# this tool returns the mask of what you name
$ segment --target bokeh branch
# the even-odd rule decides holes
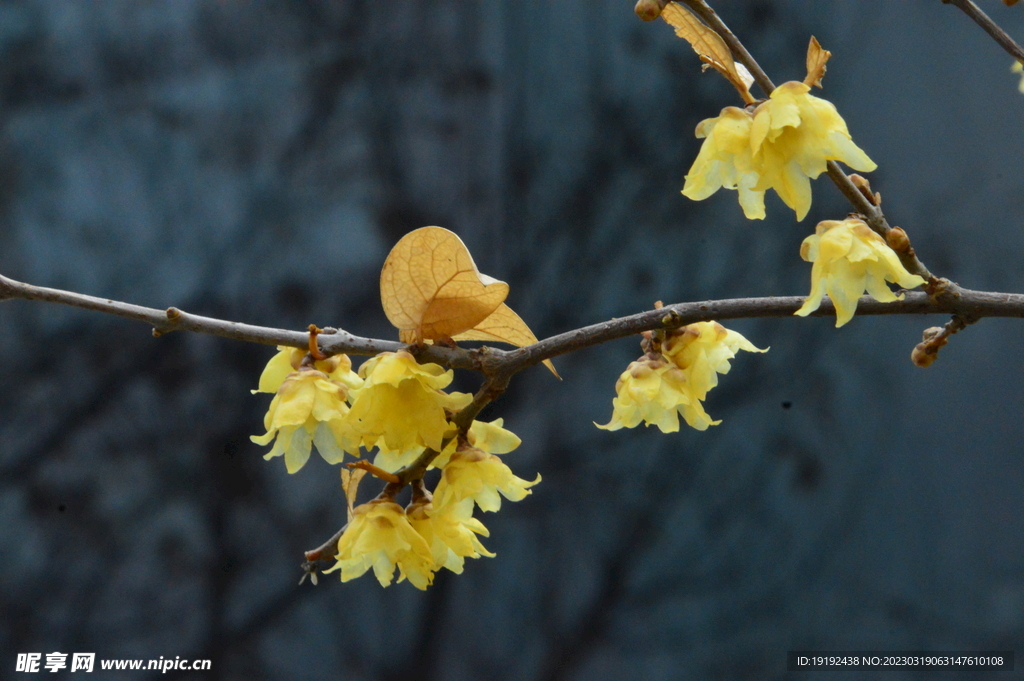
[[[1018,44],[971,0],[942,0],[944,4],[952,4],[960,9],[984,30],[1005,50],[1018,61],[1024,63],[1024,49]]]

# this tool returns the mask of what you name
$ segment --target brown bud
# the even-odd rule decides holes
[[[645,21],[650,21],[659,17],[662,11],[667,4],[669,0],[638,0],[634,10],[638,17]]]
[[[862,176],[858,174],[854,173],[849,175],[851,181],[859,190],[867,188],[866,189],[870,190],[870,184],[868,180]]]
[[[934,362],[937,357],[937,353],[936,349],[932,348],[925,343],[921,343],[916,345],[911,354],[911,361],[917,366],[923,368],[930,366]]]
[[[939,349],[948,343],[948,336],[946,330],[942,327],[929,327],[922,332],[922,342],[915,346],[911,354],[911,360],[916,366],[924,368],[929,366],[936,360]]]
[[[899,253],[904,253],[908,251],[910,247],[910,241],[905,231],[898,227],[893,227],[886,236],[886,241],[890,248]]]
[[[858,174],[850,174],[850,179],[853,184],[858,190],[871,204],[876,206],[881,203],[880,195],[872,192],[869,181]]]

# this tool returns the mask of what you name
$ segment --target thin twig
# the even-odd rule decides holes
[[[741,63],[746,67],[766,96],[770,95],[775,89],[775,85],[733,32],[726,25],[710,6],[703,0],[679,0],[688,7],[711,28],[720,35],[732,52],[735,60]]]
[[[101,312],[143,322],[152,326],[154,337],[175,331],[187,331],[208,334],[253,343],[308,348],[310,340],[310,331],[295,331],[250,325],[187,313],[176,308],[158,309],[56,289],[36,286],[16,281],[0,275],[0,302],[15,298],[57,303]],[[409,347],[401,342],[359,337],[342,330],[327,328],[316,337],[320,348],[326,354],[374,355],[384,352],[394,352]],[[438,345],[430,345],[417,349],[417,357],[424,361],[434,362],[453,368],[475,368],[479,366],[478,352],[461,348],[450,348]]]
[[[347,522],[346,525],[341,528],[319,547],[313,550],[305,552],[305,555],[307,563],[315,563],[318,561],[324,561],[329,560],[337,554],[337,548],[338,542],[348,526]]]
[[[942,0],[944,4],[952,4],[960,9],[983,29],[1007,52],[1018,61],[1024,63],[1024,49],[1018,44],[997,24],[989,17],[971,0]]]

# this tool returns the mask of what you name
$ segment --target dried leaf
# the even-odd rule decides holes
[[[391,323],[399,329],[401,341],[409,343],[452,337],[471,328],[488,317],[504,300],[508,293],[508,285],[480,273],[465,245],[455,233],[441,227],[427,226],[410,232],[398,242],[387,257],[381,273],[381,297],[385,313]]]
[[[454,336],[454,340],[472,340],[504,342],[519,347],[523,347],[537,342],[537,338],[522,319],[510,308],[502,302],[492,314],[472,329]],[[550,360],[544,360],[543,364],[558,378],[560,377]]]
[[[718,71],[737,88],[746,103],[750,103],[754,101],[749,92],[749,87],[737,70],[732,54],[725,42],[717,33],[702,23],[694,14],[673,2],[664,7],[660,16],[675,29],[676,35],[686,40],[705,63]]]
[[[825,74],[826,70],[826,64],[831,56],[831,52],[823,49],[813,35],[809,42],[806,59],[807,75],[803,82],[809,86],[813,86],[822,87],[821,80]]]
[[[386,259],[381,276],[381,297],[386,316],[399,330],[400,340],[407,343],[447,339],[500,341],[521,347],[537,342],[537,338],[521,318],[503,303],[508,293],[508,285],[479,272],[467,248],[455,233],[441,227],[431,226],[415,230],[399,240]],[[547,360],[543,363],[558,377],[553,364]]]
[[[740,78],[749,93],[750,86],[754,83],[754,78],[747,68],[742,63],[735,63],[735,67]]]
[[[1003,0],[1004,4],[1008,6],[1012,6],[1016,4],[1019,0]]]
[[[359,484],[362,478],[366,475],[367,470],[358,468],[354,469],[350,469],[343,467],[341,470],[341,482],[343,491],[346,497],[348,509],[348,521],[351,522]]]

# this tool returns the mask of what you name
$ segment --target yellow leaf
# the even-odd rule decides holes
[[[480,273],[464,243],[452,231],[436,226],[428,226],[410,232],[397,243],[385,261],[381,275],[381,297],[384,310],[390,322],[399,329],[401,341],[409,343],[452,337],[473,327],[488,317],[504,300],[508,293],[508,285]]]
[[[702,23],[694,14],[674,2],[669,4],[661,11],[661,17],[675,29],[676,35],[686,40],[700,57],[702,61],[719,71],[740,93],[746,103],[752,103],[755,99],[750,95],[748,84],[737,70],[732,54],[725,42],[717,33]]]
[[[803,82],[809,86],[813,86],[822,87],[821,80],[825,74],[826,70],[826,64],[831,56],[831,52],[823,49],[813,35],[809,43],[807,53],[806,62],[807,75]]]
[[[348,512],[348,521],[351,522],[358,488],[360,482],[367,472],[365,469],[356,468],[350,469],[342,467],[341,472],[341,476],[342,488],[347,500]]]
[[[510,308],[502,302],[491,315],[471,329],[454,336],[453,340],[472,340],[504,342],[519,347],[523,347],[537,342],[537,338],[522,319]],[[560,380],[560,377],[550,360],[544,360],[543,364]]]

